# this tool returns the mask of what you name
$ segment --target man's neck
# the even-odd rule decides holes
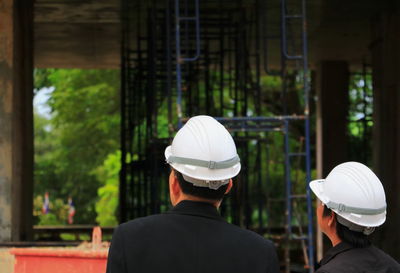
[[[186,200],[190,201],[201,202],[208,203],[212,205],[218,209],[220,207],[221,201],[218,201],[206,199],[190,195],[184,194],[182,194],[177,200],[175,205],[174,203],[174,206],[180,202]]]
[[[333,247],[337,245],[343,241],[338,237],[339,236],[335,233],[333,234],[331,234],[327,235],[331,242]]]

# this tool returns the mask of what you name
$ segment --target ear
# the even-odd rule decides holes
[[[330,226],[331,228],[336,226],[336,217],[334,212],[332,211],[331,210],[331,215],[329,217],[328,224],[329,228]]]
[[[174,170],[171,170],[171,172],[169,178],[169,192],[171,204],[174,206],[178,203],[181,196],[181,189],[179,185],[179,183]]]
[[[172,170],[170,175],[169,182],[170,193],[173,193],[175,195],[179,195],[181,188],[180,188],[178,180],[175,174],[174,170]]]
[[[226,188],[225,194],[228,194],[232,188],[233,184],[232,179],[230,179],[228,185],[227,190]]]

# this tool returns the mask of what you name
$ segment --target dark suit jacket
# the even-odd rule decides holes
[[[279,272],[279,267],[275,249],[272,243],[255,233],[227,223],[219,214],[216,208],[209,204],[205,203],[189,201],[182,201],[167,213],[140,218],[134,220],[121,225],[114,232],[108,258],[107,273],[143,273],[147,272],[200,273],[219,272],[240,273]]]
[[[319,273],[336,273],[340,272],[351,273],[400,273],[400,264],[381,250],[372,245],[367,247],[360,248],[356,248],[345,242],[341,242],[327,251],[324,257],[320,262],[321,266],[316,272]]]

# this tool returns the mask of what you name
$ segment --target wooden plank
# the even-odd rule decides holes
[[[34,21],[38,23],[60,23],[60,22],[72,24],[77,23],[118,23],[120,20],[120,0],[98,0],[94,1],[35,1],[35,14]]]

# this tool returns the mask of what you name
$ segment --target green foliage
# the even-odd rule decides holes
[[[53,69],[34,69],[34,90],[36,94],[40,89],[44,87],[48,87],[52,86],[52,84],[49,79],[49,75],[54,71],[56,71]]]
[[[361,75],[363,74],[354,74],[351,78],[349,89],[349,103],[348,126],[348,130],[347,130],[349,141],[348,151],[349,151],[348,157],[351,160],[362,162],[368,165],[372,164],[372,131],[373,121],[372,117],[373,109],[372,78],[371,74]]]
[[[35,196],[42,196],[47,190],[52,197],[65,200],[71,195],[76,207],[75,224],[97,222],[102,226],[117,225],[116,213],[118,198],[118,173],[120,169],[119,134],[119,76],[117,71],[109,70],[47,69],[37,69],[35,73],[35,90],[45,87],[55,87],[48,103],[52,110],[52,114],[49,120],[35,113]],[[283,135],[279,133],[250,133],[239,132],[234,135],[239,138],[254,137],[259,140],[240,142],[238,151],[241,155],[248,154],[248,170],[240,178],[241,182],[236,185],[237,191],[243,193],[243,183],[248,183],[251,195],[258,198],[250,198],[253,223],[261,213],[263,222],[267,222],[272,226],[281,226],[284,222],[285,212],[282,200],[276,202],[271,199],[282,199],[285,194],[285,187],[283,147]],[[235,94],[226,86],[222,92],[211,92],[209,100],[209,114],[217,116],[247,115],[273,116],[281,112],[281,78],[272,76],[262,76],[260,80],[261,101],[256,99],[254,86],[245,86],[250,96],[246,105],[243,98],[238,98],[238,106],[233,104]],[[169,125],[167,100],[163,100],[159,108],[155,120],[149,125],[145,118],[134,130],[149,133],[159,138],[171,137],[172,127],[175,123]],[[184,110],[187,116],[205,113],[205,85],[200,81],[197,87],[191,86],[193,92],[184,92]],[[292,173],[296,192],[304,193],[305,185],[305,172]],[[65,219],[60,216],[45,216],[37,215],[39,224],[52,223],[65,223]],[[300,136],[304,129],[300,124],[291,139],[291,151],[297,151]],[[127,155],[126,162],[138,161],[142,152],[135,149],[135,153]],[[298,109],[297,95],[289,99],[291,103],[289,109]],[[293,75],[293,83],[288,93],[297,93],[296,79]],[[145,147],[144,143],[138,146],[138,141],[146,142],[146,138],[135,138],[134,146]],[[263,202],[264,210],[259,213],[257,199]],[[219,72],[211,72],[211,77],[220,78]],[[192,103],[192,108],[185,107],[189,99]],[[173,109],[172,122],[176,121],[176,114]],[[267,215],[266,210],[273,211],[275,215]],[[227,79],[229,75],[224,73],[223,77]],[[199,88],[198,95],[193,89]],[[220,110],[223,105],[224,111]]]
[[[51,121],[35,112],[34,115],[34,143],[35,147],[34,164],[35,170],[34,174],[35,184],[35,195],[43,195],[47,191],[49,191],[51,195],[61,189],[57,186],[63,186],[60,184],[54,183],[57,179],[55,155],[58,145],[57,132],[51,129]]]
[[[89,241],[91,240],[91,236],[87,234],[77,234],[65,233],[61,233],[60,236],[61,239],[67,241],[77,241],[75,240]],[[107,237],[106,239],[104,235],[103,237],[103,240],[107,240]],[[108,240],[110,240],[109,238]]]
[[[44,87],[54,87],[55,89],[51,94],[48,104],[52,111],[50,120],[35,114],[35,196],[41,195],[48,191],[52,196],[66,200],[70,195],[73,199],[76,207],[75,224],[95,223],[95,204],[97,197],[97,190],[102,185],[93,171],[100,166],[108,155],[118,149],[119,145],[119,72],[115,70],[46,69],[36,69],[35,74],[35,89],[39,90]]]
[[[119,177],[119,173],[121,166],[120,157],[121,159],[121,152],[117,150],[114,154],[109,154],[103,164],[95,170],[96,177],[104,185],[98,189],[98,193],[99,199],[96,203],[96,210],[97,216],[96,220],[100,226],[110,226],[117,225],[118,222],[116,216],[116,212],[118,204],[118,193]]]
[[[39,225],[64,225],[67,223],[68,213],[69,206],[60,199],[55,199],[53,203],[50,198],[49,209],[50,210],[47,214],[43,214],[42,210],[44,199],[40,194],[34,200],[34,209],[33,214],[36,221],[35,222]]]

